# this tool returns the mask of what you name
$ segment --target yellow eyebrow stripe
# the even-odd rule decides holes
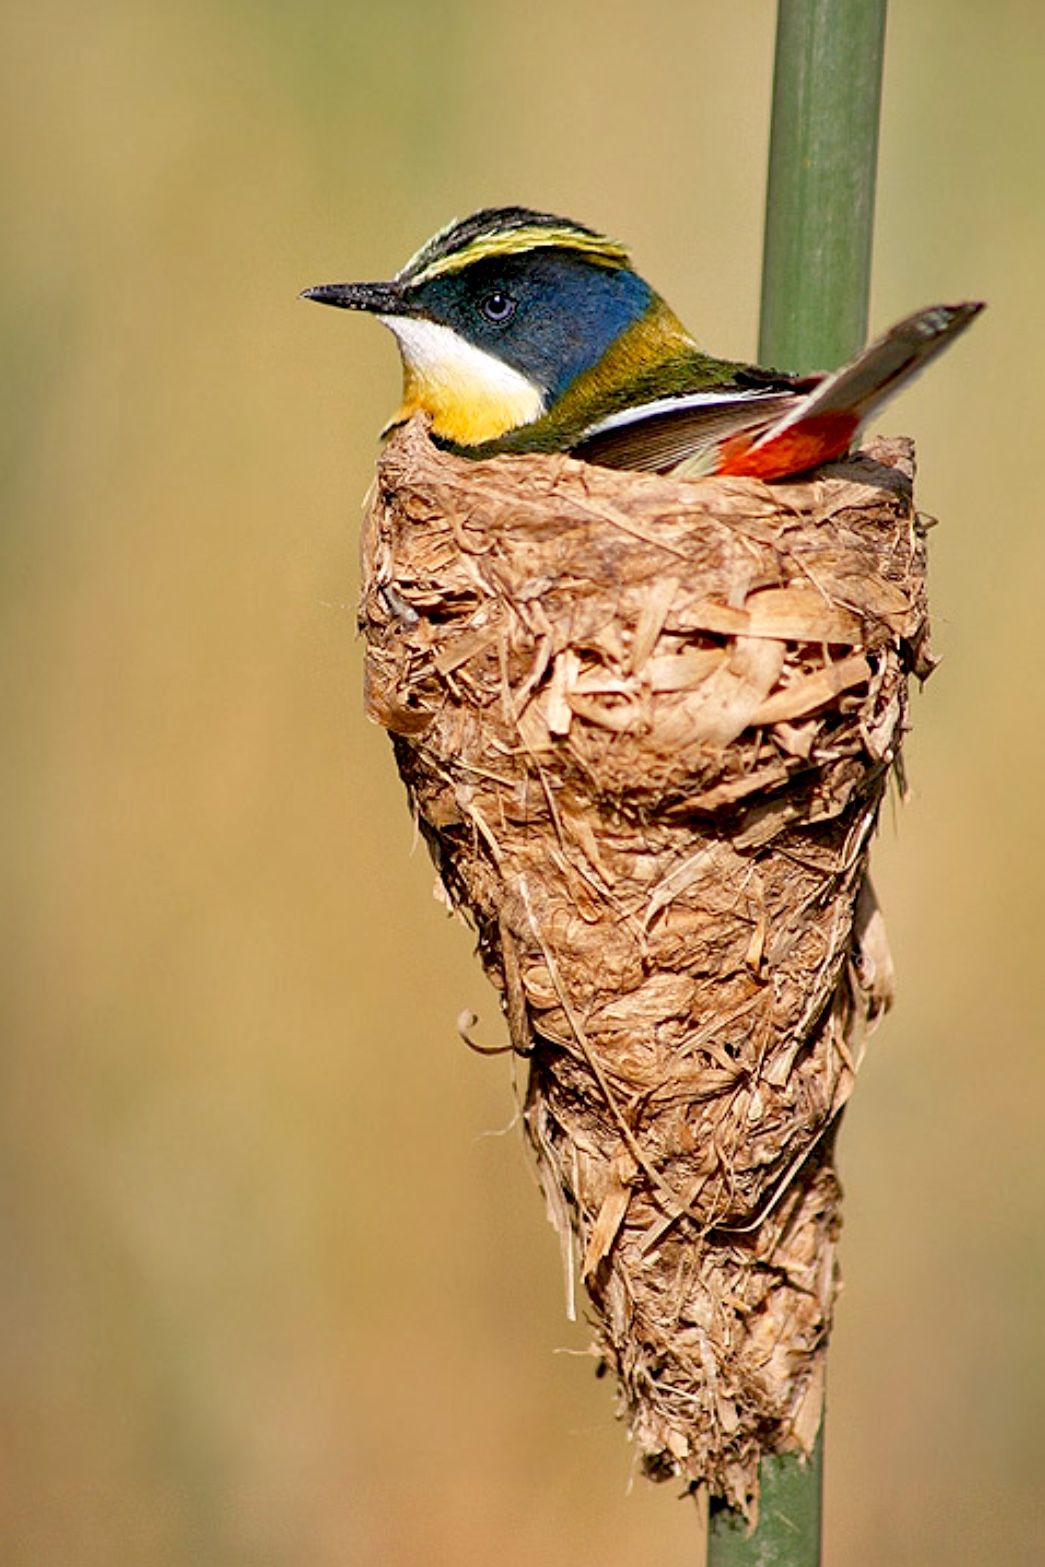
[[[629,257],[623,246],[612,240],[566,227],[533,226],[519,228],[499,234],[481,235],[461,250],[439,257],[414,275],[410,272],[416,260],[409,262],[398,276],[409,277],[410,286],[422,284],[438,276],[456,273],[481,260],[506,257],[542,248],[566,249],[583,255],[593,263],[613,270],[629,266]]]

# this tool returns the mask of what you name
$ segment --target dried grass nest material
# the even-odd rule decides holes
[[[603,470],[556,456],[469,462],[438,452],[416,421],[391,440],[381,458],[365,525],[363,605],[369,714],[392,733],[398,764],[448,896],[476,928],[482,962],[501,995],[513,1046],[530,1058],[524,1120],[551,1216],[594,1306],[597,1355],[617,1375],[622,1405],[648,1474],[702,1484],[751,1516],[757,1507],[758,1460],[771,1451],[810,1453],[821,1417],[824,1355],[839,1278],[834,1254],[841,1213],[832,1144],[870,1026],[891,996],[889,955],[867,877],[868,845],[905,726],[908,675],[929,673],[924,538],[912,505],[913,449],[907,440],[885,440],[801,483],[675,479]]]

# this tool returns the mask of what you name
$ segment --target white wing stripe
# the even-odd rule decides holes
[[[780,391],[746,391],[730,390],[718,392],[713,391],[664,397],[630,407],[610,415],[587,427],[577,443],[607,432],[666,413],[688,410],[706,406],[733,406],[741,402],[759,402],[781,397]]]

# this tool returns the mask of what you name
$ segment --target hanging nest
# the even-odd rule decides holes
[[[824,1354],[838,1285],[840,1198],[832,1147],[870,1026],[891,998],[889,954],[867,876],[868,846],[905,726],[908,674],[928,674],[924,536],[912,507],[913,449],[907,440],[885,440],[801,483],[669,478],[607,471],[558,456],[471,462],[440,453],[416,420],[385,447],[366,519],[361,623],[367,640],[367,711],[392,733],[398,764],[448,897],[475,927],[484,968],[500,992],[513,1047],[530,1060],[524,1119],[552,1220],[594,1306],[597,1356],[617,1376],[622,1406],[649,1475],[700,1484],[753,1517],[761,1457],[781,1450],[809,1455],[822,1417]]]

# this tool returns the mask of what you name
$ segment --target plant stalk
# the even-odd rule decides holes
[[[864,344],[867,328],[886,0],[779,0],[763,263],[759,357],[761,363],[797,372],[834,369]]]
[[[823,1422],[812,1455],[806,1464],[790,1453],[764,1458],[761,1465],[759,1523],[750,1534],[742,1515],[712,1500],[708,1528],[708,1567],[815,1567],[820,1562],[823,1455]]]
[[[887,0],[779,0],[778,9],[763,265],[759,362],[797,372],[835,369],[863,345],[867,330],[880,105]],[[741,1515],[713,1500],[708,1532],[708,1567],[817,1567],[821,1559],[823,1422],[811,1458],[805,1465],[791,1454],[769,1456],[762,1461],[759,1524],[750,1534]]]

